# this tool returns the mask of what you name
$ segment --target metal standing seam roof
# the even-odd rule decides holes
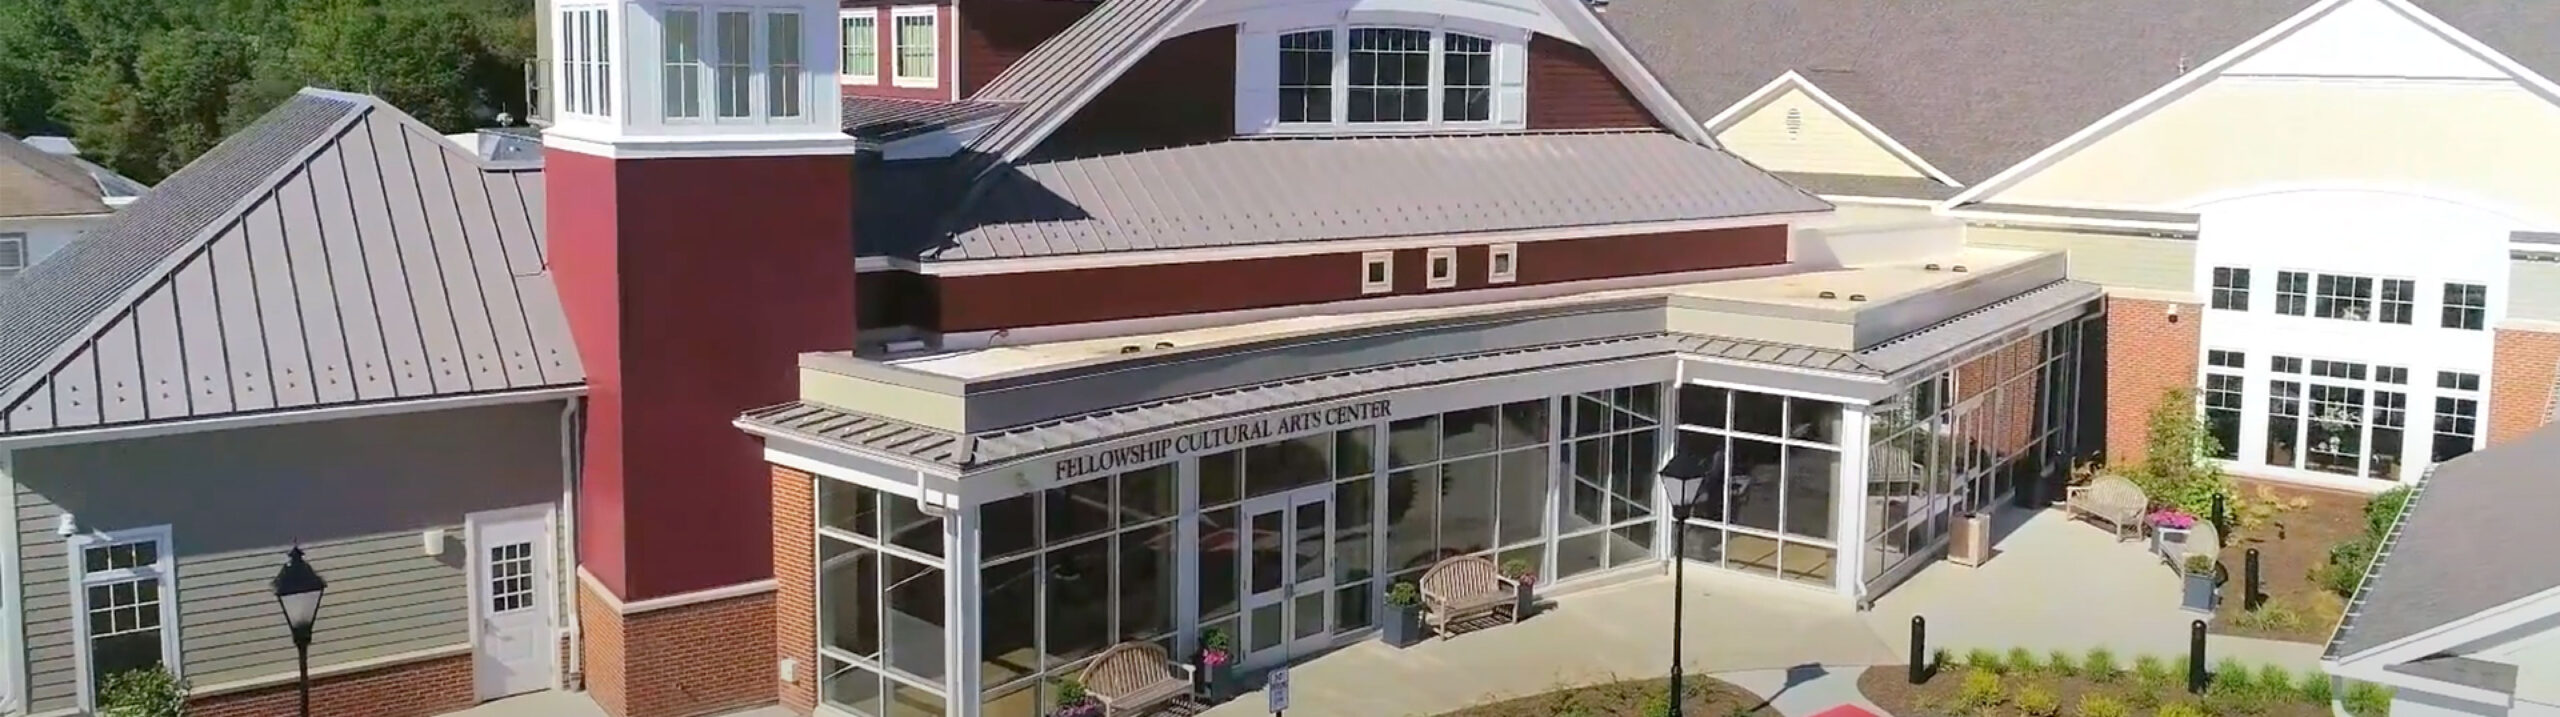
[[[1713,115],[1790,70],[1796,70],[1886,133],[1962,182],[1979,183],[2312,6],[2316,0],[2119,0],[2107,3],[2028,0],[1761,2],[1754,0],[1614,0],[1602,17],[1695,114]],[[2412,0],[2413,4],[2544,76],[2560,75],[2560,4],[2506,0]]]
[[[1778,172],[1777,175],[1796,185],[1820,195],[1839,196],[1905,198],[1940,200],[1951,198],[1962,190],[1933,179],[1912,177],[1891,177],[1820,173]]]
[[[1335,399],[1389,389],[1431,385],[1559,366],[1675,354],[1693,354],[1882,376],[1959,349],[1965,341],[2103,295],[2100,286],[2065,279],[1856,353],[1673,333],[1620,337],[1398,363],[1203,393],[971,436],[864,414],[850,408],[800,401],[749,411],[739,419],[749,425],[952,468],[969,467],[1068,448],[1078,444],[1191,422]]]
[[[20,433],[580,385],[584,377],[542,255],[543,176],[530,165],[491,165],[397,110],[366,96],[306,89],[194,162],[84,239],[0,288],[0,433]]]
[[[845,132],[857,138],[874,141],[888,141],[935,130],[981,121],[999,121],[1020,107],[1016,103],[965,101],[955,102],[882,98],[847,95],[842,98],[842,122]]]
[[[0,217],[37,217],[105,214],[111,210],[103,201],[104,188],[99,179],[67,158],[51,154],[4,134],[0,134]]]
[[[1041,43],[980,89],[971,101],[1017,104],[1021,107],[972,142],[972,149],[1007,162],[1033,149],[1054,127],[1068,119],[1084,102],[1117,78],[1178,26],[1204,0],[1111,0],[1100,5],[1058,35]]]
[[[2560,505],[2560,482],[2547,480],[2552,465],[2560,464],[2560,426],[2549,426],[2523,437],[2431,467],[2415,487],[2400,518],[2376,550],[2376,557],[2325,651],[2324,659],[2338,660],[2448,624],[2463,621],[2495,607],[2560,586],[2560,564],[2545,552],[2524,547],[2560,545],[2560,521],[2551,520],[2551,506]]]
[[[1728,218],[1828,210],[1831,205],[1730,155],[1659,131],[1590,131],[1417,136],[1239,139],[1139,152],[1016,164],[985,180],[974,200],[951,216],[948,241],[910,240],[930,260],[989,259]]]

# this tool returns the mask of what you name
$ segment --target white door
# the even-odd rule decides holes
[[[475,683],[479,699],[486,700],[550,688],[557,645],[551,634],[552,552],[549,536],[549,508],[538,506],[474,514],[467,518],[475,651]]]
[[[1329,529],[1331,487],[1322,485],[1250,500],[1243,507],[1251,548],[1239,552],[1247,587],[1242,632],[1246,667],[1254,668],[1283,663],[1323,648],[1330,642],[1331,567]]]

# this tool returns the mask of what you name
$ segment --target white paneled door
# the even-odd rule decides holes
[[[485,700],[550,688],[557,647],[551,635],[553,570],[548,507],[538,506],[469,515],[467,521],[475,651],[474,675],[478,698]]]

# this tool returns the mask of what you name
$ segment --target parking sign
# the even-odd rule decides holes
[[[1289,704],[1289,670],[1284,666],[1271,671],[1267,678],[1266,691],[1268,698],[1268,707],[1270,712],[1276,715],[1284,713]]]

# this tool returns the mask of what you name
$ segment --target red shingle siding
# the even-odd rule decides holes
[[[770,471],[773,506],[773,558],[777,587],[774,604],[777,659],[797,660],[796,682],[780,684],[780,703],[797,714],[808,714],[814,709],[819,669],[815,648],[815,611],[814,480],[810,474],[777,466]]]
[[[2495,336],[2487,428],[2491,445],[2522,436],[2544,425],[2556,378],[2560,378],[2560,333],[2499,329]]]
[[[1165,40],[1081,109],[1040,147],[1042,153],[1067,153],[1120,150],[1181,145],[1234,137],[1234,92],[1236,73],[1236,27],[1224,26],[1194,32]]]
[[[1360,290],[1361,252],[949,277],[916,277],[934,296],[907,305],[936,307],[935,315],[910,317],[904,323],[947,333],[1116,320],[1310,304],[1365,298]],[[1518,243],[1517,285],[1552,283],[1778,264],[1787,261],[1788,230],[1783,225],[1716,230]],[[1398,250],[1394,260],[1395,294],[1426,293],[1427,249]],[[1460,246],[1457,266],[1460,289],[1486,287],[1486,247]]]
[[[468,708],[476,703],[472,656],[468,653],[313,679],[310,713],[316,717],[423,717]],[[194,717],[284,717],[299,714],[299,690],[290,682],[272,687],[190,698],[188,714]]]
[[[2143,458],[2149,415],[2169,389],[2195,386],[2199,368],[2201,305],[2181,303],[2174,321],[2168,314],[2170,302],[2117,298],[2110,298],[2107,305],[2105,359],[2106,455],[2110,461],[2134,461]]]
[[[968,98],[1040,44],[1063,31],[1096,7],[1097,3],[1074,0],[968,0],[957,6],[960,29],[958,49],[958,72],[961,97]]]
[[[1653,116],[1590,50],[1570,42],[1545,35],[1534,35],[1529,44],[1527,64],[1527,122],[1530,129],[1548,130],[1569,129],[1603,129],[1660,127]]]

